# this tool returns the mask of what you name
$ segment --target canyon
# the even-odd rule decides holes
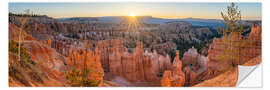
[[[257,24],[253,24],[250,28],[250,32],[247,37],[237,33],[232,33],[218,37],[217,33],[213,32],[212,28],[206,27],[196,27],[189,23],[182,21],[167,22],[162,24],[147,24],[140,27],[147,29],[131,33],[125,30],[125,25],[100,21],[91,18],[90,22],[71,20],[59,20],[47,17],[29,17],[9,16],[9,46],[11,42],[18,41],[13,46],[17,48],[19,37],[22,38],[21,43],[23,43],[22,49],[26,52],[25,60],[18,61],[18,56],[16,50],[9,50],[9,86],[82,86],[76,82],[75,85],[69,75],[73,75],[79,72],[79,74],[87,72],[86,69],[92,72],[82,77],[76,77],[85,80],[92,80],[96,82],[92,85],[101,86],[164,86],[168,87],[191,86],[209,86],[209,83],[215,83],[219,86],[232,86],[236,84],[217,83],[226,75],[236,76],[237,71],[237,65],[253,65],[260,64],[261,48],[261,26]],[[230,79],[235,82],[238,77]],[[20,20],[26,19],[25,24]],[[18,34],[22,31],[21,35]]]

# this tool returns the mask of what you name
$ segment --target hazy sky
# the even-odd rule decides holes
[[[40,14],[44,14],[54,18],[71,17],[88,17],[111,16],[127,16],[132,12],[136,14],[138,16],[150,16],[164,18],[186,18],[190,17],[195,18],[220,19],[221,18],[220,11],[225,11],[227,6],[231,4],[232,3],[182,3],[178,2],[172,3],[130,3],[125,3],[117,2],[119,3],[113,2],[115,3],[9,3],[9,12],[18,13],[22,13],[24,10],[29,9],[35,13]],[[261,3],[236,3],[236,5],[240,8],[243,19],[261,19]]]

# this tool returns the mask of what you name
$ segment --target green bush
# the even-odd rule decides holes
[[[27,52],[25,48],[23,47],[24,45],[25,44],[21,43],[20,52],[20,56],[22,60],[25,60],[29,63],[35,64],[34,63],[31,58],[30,56]],[[9,43],[9,52],[13,53],[18,54],[19,43],[14,40],[11,40]]]
[[[101,82],[102,81],[97,81],[93,79],[87,78],[82,77],[86,74],[84,74],[78,70],[74,69],[71,70],[73,71],[67,72],[65,74],[66,78],[69,82],[71,85],[72,86],[78,87],[82,86],[87,87],[94,87],[98,86]],[[86,72],[88,73],[91,71]],[[87,77],[87,74],[86,75]]]

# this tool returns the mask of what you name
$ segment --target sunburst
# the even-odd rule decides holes
[[[130,12],[129,16],[133,18],[136,16],[136,13],[132,12]]]

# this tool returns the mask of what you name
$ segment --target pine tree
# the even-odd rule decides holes
[[[232,2],[231,6],[227,6],[227,11],[225,12],[221,12],[221,15],[223,19],[223,25],[225,26],[220,25],[220,29],[219,27],[218,32],[220,34],[227,35],[231,33],[232,32],[236,32],[241,34],[243,31],[242,19],[241,12],[238,7],[239,6],[237,6],[233,3]]]

